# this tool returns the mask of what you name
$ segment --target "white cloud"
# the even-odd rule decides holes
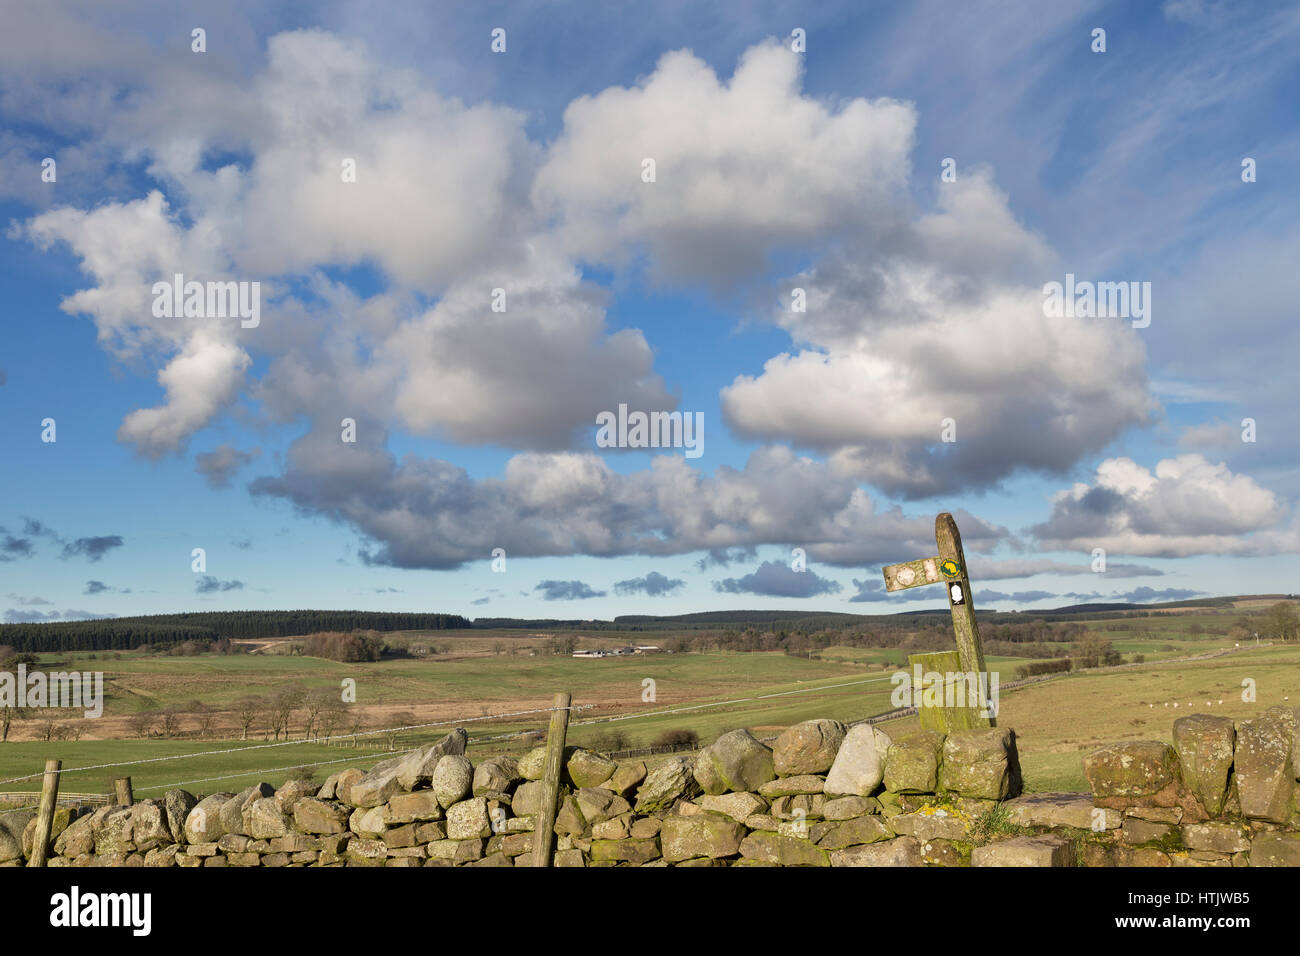
[[[824,103],[801,93],[801,57],[771,40],[746,50],[729,82],[721,81],[709,66],[685,49],[663,55],[654,71],[634,88],[615,87],[573,101],[565,111],[563,131],[551,148],[532,189],[538,208],[556,217],[567,248],[582,259],[619,264],[634,250],[648,249],[657,273],[670,278],[723,283],[763,269],[769,252],[799,242],[817,242],[866,222],[891,221],[906,183],[916,113],[910,105],[887,99]],[[656,182],[642,182],[642,163],[647,157],[656,160]]]
[[[344,445],[329,431],[314,432],[293,443],[284,474],[255,480],[253,493],[285,498],[299,507],[350,524],[379,546],[366,556],[371,562],[406,567],[446,568],[489,557],[498,546],[514,557],[571,555],[674,554],[775,543],[805,548],[810,559],[841,566],[882,563],[933,550],[933,519],[879,506],[868,494],[824,465],[779,447],[756,450],[742,470],[721,465],[713,476],[704,476],[681,457],[659,456],[647,470],[621,475],[594,453],[524,453],[508,461],[504,478],[475,480],[452,463],[409,456],[399,462],[385,450],[382,431],[361,430],[356,445]],[[988,551],[1007,533],[959,511],[964,543],[970,551]]]
[[[1200,554],[1264,555],[1300,551],[1300,533],[1293,522],[1287,524],[1287,508],[1280,498],[1245,475],[1232,473],[1223,463],[1213,464],[1198,454],[1185,454],[1158,462],[1153,472],[1125,457],[1102,461],[1092,484],[1078,484],[1055,495],[1050,518],[1030,531],[1045,549],[1089,551],[1100,546],[1111,553],[1172,557]]]
[[[1124,428],[1148,421],[1152,406],[1145,389],[1144,348],[1131,331],[1109,320],[1044,317],[1039,291],[1009,286],[972,293],[961,281],[909,263],[881,271],[845,264],[835,271],[805,278],[824,297],[827,310],[805,323],[799,315],[787,321],[822,347],[775,356],[757,376],[739,376],[722,394],[726,421],[744,436],[765,441],[786,441],[827,452],[841,470],[903,495],[921,495],[989,485],[1023,468],[1062,472],[1088,453],[1100,450]],[[955,421],[956,442],[942,443],[942,421]]]

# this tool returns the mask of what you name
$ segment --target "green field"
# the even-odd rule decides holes
[[[65,792],[105,792],[115,776],[129,774],[142,797],[174,783],[198,793],[241,788],[259,779],[278,785],[303,764],[319,779],[346,766],[368,767],[391,750],[406,750],[442,736],[453,725],[471,732],[471,756],[521,751],[533,742],[517,735],[545,728],[546,712],[486,720],[495,714],[548,708],[553,692],[568,691],[581,710],[573,715],[569,742],[597,747],[617,731],[631,748],[651,745],[664,731],[692,729],[705,744],[731,728],[747,727],[760,737],[772,737],[793,723],[820,716],[850,721],[891,710],[889,674],[908,657],[900,648],[866,648],[832,644],[815,651],[812,658],[774,651],[658,654],[589,660],[545,654],[546,635],[505,630],[493,632],[449,631],[387,635],[392,643],[436,642],[437,653],[428,657],[394,657],[371,663],[347,664],[289,654],[289,644],[268,644],[256,655],[174,657],[141,653],[40,655],[39,669],[103,670],[106,677],[106,711],[81,740],[32,740],[33,722],[17,723],[10,741],[0,745],[0,779],[39,773],[47,757],[63,759]],[[1128,659],[1142,653],[1146,662],[1121,669],[1078,672],[1005,692],[998,724],[1016,729],[1028,789],[1083,790],[1082,753],[1100,744],[1123,739],[1170,739],[1173,719],[1193,711],[1248,717],[1275,703],[1300,702],[1300,645],[1247,647],[1209,660],[1160,663],[1234,646],[1226,631],[1240,616],[1219,611],[1127,620],[1100,619],[1091,625]],[[439,726],[330,744],[302,741],[301,717],[294,723],[292,744],[269,747],[260,730],[240,742],[229,708],[247,695],[267,696],[288,685],[336,690],[344,680],[356,681],[356,709],[366,714],[365,731],[411,723]],[[183,723],[177,738],[133,739],[130,715],[172,707],[184,712],[195,699],[223,714],[212,739],[195,740],[195,725]],[[1027,658],[990,653],[986,664],[1008,683]],[[613,646],[647,638],[594,632],[578,635],[578,647]],[[893,736],[917,727],[915,717],[881,725]],[[1258,687],[1257,702],[1241,701],[1242,681],[1250,677]],[[35,791],[38,780],[0,784],[0,791]],[[77,772],[78,768],[136,760],[155,762]],[[654,699],[643,699],[646,678],[654,680]],[[211,749],[234,752],[191,757]]]

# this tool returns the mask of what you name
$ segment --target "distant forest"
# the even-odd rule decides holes
[[[141,646],[189,641],[211,642],[226,639],[296,636],[320,632],[345,632],[359,629],[381,631],[469,628],[472,624],[463,616],[443,614],[318,610],[295,610],[287,611],[249,611],[197,612],[81,621],[11,624],[0,625],[0,645],[25,653],[73,651],[130,650]]]
[[[442,629],[627,632],[658,632],[657,639],[694,632],[699,636],[686,641],[681,649],[721,644],[749,649],[809,649],[834,643],[891,648],[908,639],[905,633],[949,628],[949,612],[940,595],[939,606],[931,610],[868,615],[847,613],[776,610],[730,610],[666,616],[627,615],[608,620],[580,620],[489,618],[467,619],[461,615],[333,610],[195,612],[79,621],[0,625],[0,644],[20,653],[130,650],[144,646],[270,637],[293,637],[325,632],[435,630]],[[1218,597],[1147,605],[1125,604],[1090,604],[1024,612],[978,611],[977,616],[985,629],[985,639],[1018,644],[1077,639],[1072,622],[1145,618],[1171,609],[1192,607],[1230,611],[1233,597]],[[1287,595],[1259,595],[1281,599]]]

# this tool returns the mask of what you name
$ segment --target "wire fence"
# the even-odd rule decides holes
[[[61,769],[61,775],[153,765],[177,761],[189,761],[342,740],[379,737],[432,729],[546,715],[546,720],[556,708],[547,706],[410,724],[358,732],[219,749],[86,765]],[[890,681],[894,678],[884,676],[748,696],[644,710],[625,714],[608,714],[569,722],[569,728],[586,727],[691,713],[810,694],[819,694],[846,688]],[[201,776],[141,787],[139,793],[164,791],[181,787],[350,763],[359,768],[416,748],[390,746],[386,749],[366,754],[352,753],[345,757]],[[616,759],[698,751],[698,741],[620,749],[607,755]],[[469,738],[467,747],[480,747],[498,742],[541,740],[546,723],[540,720],[538,727]],[[60,804],[106,805],[116,802],[112,794],[62,793]],[[915,715],[916,707],[903,707],[858,719],[849,725],[879,723]],[[1001,684],[1003,690],[1054,678],[1061,675],[1044,675]],[[44,771],[0,780],[0,786],[42,778]],[[0,800],[37,798],[38,792],[0,792]],[[596,704],[566,707],[573,713],[594,709]],[[0,813],[14,812],[0,803]],[[760,739],[770,743],[776,735]]]

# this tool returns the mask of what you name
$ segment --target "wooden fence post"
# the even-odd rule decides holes
[[[555,836],[554,827],[557,814],[560,782],[571,701],[571,693],[556,693],[553,700],[553,707],[548,730],[545,767],[542,780],[543,784],[542,802],[533,833],[533,867],[551,867]]]
[[[116,796],[117,805],[122,806],[130,806],[134,804],[132,783],[131,776],[116,778],[114,783]]]
[[[27,865],[31,867],[45,867],[54,811],[56,806],[61,766],[61,760],[49,758],[46,762],[42,786],[42,790],[33,842],[32,855]]]

